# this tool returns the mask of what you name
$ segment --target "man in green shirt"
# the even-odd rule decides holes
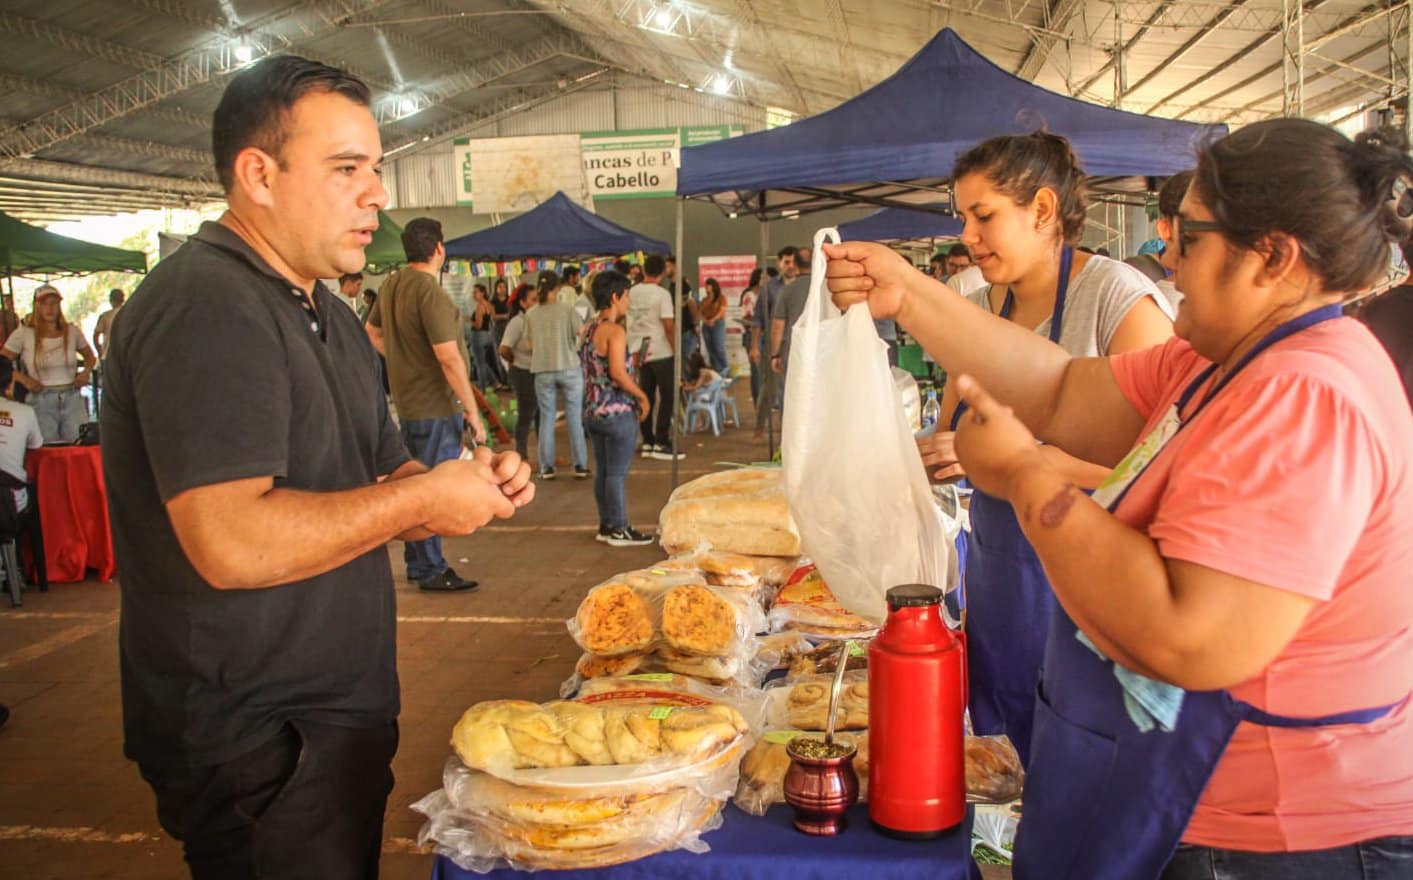
[[[465,415],[478,443],[485,440],[485,430],[469,380],[468,357],[462,337],[459,310],[438,282],[446,258],[441,224],[430,218],[415,218],[404,227],[402,238],[408,264],[384,283],[366,324],[369,338],[386,359],[389,382],[400,421],[401,434],[409,453],[429,467],[460,456]],[[423,540],[403,543],[408,579],[426,591],[474,590],[478,583],[461,579],[445,562],[439,535]]]

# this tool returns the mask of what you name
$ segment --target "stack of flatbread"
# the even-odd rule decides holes
[[[723,800],[734,790],[740,758],[748,744],[749,727],[736,708],[681,689],[669,690],[624,686],[605,688],[581,700],[541,704],[507,699],[477,704],[466,711],[453,729],[452,742],[458,760],[450,762],[444,778],[444,794],[450,807],[441,820],[455,819],[455,852],[522,869],[571,869],[611,866],[673,848],[694,845],[701,832],[715,826]]]
[[[772,631],[785,629],[798,631],[823,639],[868,638],[877,632],[877,626],[864,618],[849,611],[839,604],[814,565],[807,565],[796,571],[776,597],[768,617]]]

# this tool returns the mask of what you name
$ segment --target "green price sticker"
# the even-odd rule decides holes
[[[626,679],[638,681],[663,682],[671,682],[674,677],[671,673],[638,673],[624,676]]]
[[[853,640],[848,640],[846,644],[849,656],[852,657],[866,657],[866,650],[857,642]]]
[[[779,745],[785,745],[804,733],[803,731],[793,730],[778,730],[769,732],[764,735],[764,740],[769,743]]]
[[[648,717],[652,720],[656,720],[660,721],[666,719],[676,710],[672,707],[664,706],[657,706],[650,711]]]

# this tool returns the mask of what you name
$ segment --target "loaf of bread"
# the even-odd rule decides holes
[[[718,550],[708,550],[672,557],[659,567],[675,570],[692,570],[702,572],[707,583],[718,586],[750,590],[766,587],[777,587],[786,582],[797,566],[799,558],[789,557],[755,556]]]
[[[678,487],[660,515],[661,544],[673,555],[706,549],[761,556],[796,557],[800,555],[800,540],[785,497],[782,477],[777,469],[752,469],[748,468],[708,475]]]
[[[644,651],[653,645],[656,637],[653,612],[649,604],[634,587],[622,582],[607,582],[592,589],[581,603],[575,618],[580,645],[589,653],[602,656],[616,656]]]
[[[1021,796],[1024,779],[1024,774],[1018,754],[1007,736],[967,736],[965,742],[965,775],[968,800],[978,803],[1007,803]]]
[[[728,654],[739,638],[740,628],[739,612],[736,605],[706,587],[684,586],[672,589],[666,595],[662,612],[662,633],[667,644],[673,649],[682,653],[703,656],[720,656]]]

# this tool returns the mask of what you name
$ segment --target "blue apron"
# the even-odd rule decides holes
[[[1024,766],[1028,766],[1035,693],[1047,635],[1056,603],[1039,558],[1024,536],[1011,504],[974,490],[970,507],[971,530],[966,550],[964,583],[967,612],[967,657],[969,676],[969,711],[975,734],[1007,734],[1014,744]],[[1063,248],[1049,339],[1059,343],[1073,257],[1071,247]],[[999,317],[1009,318],[1015,300],[1009,289]],[[951,429],[955,431],[967,406],[960,402],[952,417]]]
[[[1029,769],[1024,788],[1024,810],[1016,842],[1014,873],[1016,880],[1149,880],[1159,877],[1174,853],[1202,793],[1240,721],[1290,729],[1368,723],[1388,714],[1408,699],[1380,707],[1309,719],[1271,715],[1220,691],[1186,691],[1174,730],[1140,732],[1125,709],[1122,688],[1114,677],[1112,667],[1076,638],[1077,627],[1062,609],[1057,609],[1052,621],[1037,698]],[[1137,478],[1181,427],[1192,420],[1252,358],[1277,341],[1323,321],[1340,317],[1340,308],[1331,306],[1306,314],[1274,330],[1228,373],[1185,420],[1179,415],[1216,368],[1215,364],[1194,380],[1164,420],[1119,466],[1093,497],[1113,512]]]

